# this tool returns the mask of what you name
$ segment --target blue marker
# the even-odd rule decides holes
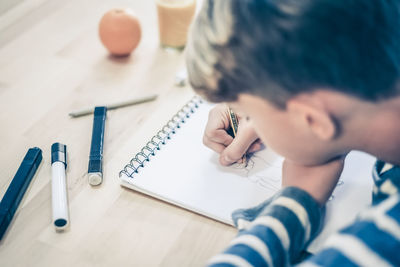
[[[96,107],[94,111],[94,117],[92,135],[91,146],[89,158],[88,175],[88,180],[91,185],[97,185],[101,184],[103,179],[102,168],[103,146],[104,138],[105,122],[106,118],[107,108],[105,107]]]
[[[19,168],[6,192],[0,204],[0,241],[3,236],[7,228],[11,222],[16,211],[26,191],[42,160],[42,152],[40,148],[34,147],[36,148],[30,148],[24,158]]]

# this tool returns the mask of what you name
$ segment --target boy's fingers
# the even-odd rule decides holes
[[[226,132],[226,128],[229,127],[229,119],[226,113],[226,105],[221,105],[216,106],[210,111],[207,123],[205,129],[203,139],[203,143],[207,146],[211,148],[212,143],[222,144],[226,147],[231,143],[233,138]]]
[[[219,154],[221,154],[226,147],[222,145],[215,143],[211,143],[210,146],[207,146],[211,149]]]
[[[220,163],[225,166],[229,165],[236,162],[242,158],[243,156],[247,151],[250,146],[257,138],[253,131],[243,131],[239,134],[238,134],[236,138],[234,138],[230,145],[225,148],[222,152],[220,158]]]
[[[226,146],[230,145],[233,140],[233,137],[229,135],[226,131],[227,130],[220,129],[218,130],[214,130],[211,134],[210,132],[208,136],[207,134],[207,138],[214,142],[221,144],[222,144],[225,146]]]
[[[226,146],[230,145],[233,139],[225,130],[219,129],[221,130],[214,130],[211,134],[209,133],[205,133],[203,137],[203,144],[218,153],[221,153],[226,147]]]
[[[207,136],[203,136],[203,144],[207,147],[211,149],[219,154],[223,153],[222,152],[226,147],[225,145],[214,142],[210,140]]]

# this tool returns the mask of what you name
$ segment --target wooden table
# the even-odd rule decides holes
[[[119,186],[118,173],[128,160],[171,115],[194,94],[189,87],[174,87],[175,74],[183,68],[183,55],[179,53],[167,53],[159,48],[155,5],[153,1],[135,0],[82,0],[63,1],[59,0],[3,0],[0,6],[0,138],[2,147],[0,153],[0,197],[4,194],[28,148],[37,146],[43,150],[43,160],[9,228],[0,245],[0,266],[202,266],[210,257],[223,249],[237,232],[231,227],[123,188]],[[90,187],[86,177],[93,116],[72,119],[67,116],[69,112],[88,107],[121,101],[154,93],[159,94],[158,101],[112,111],[107,115],[104,157],[104,183],[98,187]],[[126,58],[111,58],[99,41],[97,27],[102,14],[114,7],[131,7],[136,11],[141,21],[143,32],[142,41],[134,54]],[[56,233],[51,223],[51,188],[50,145],[58,141],[68,145],[68,162],[67,177],[70,218],[70,228],[63,233]]]

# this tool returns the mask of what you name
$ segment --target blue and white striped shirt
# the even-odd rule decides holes
[[[323,211],[309,194],[302,190],[294,187],[286,187],[272,198],[251,209],[237,211],[233,215],[236,224],[241,231],[226,250],[210,260],[209,265],[214,267],[225,266],[285,266],[298,263],[305,255],[303,251],[319,232],[322,225]],[[331,236],[327,241],[320,252],[307,258],[298,264],[302,266],[400,266],[400,167],[387,164],[378,160],[374,167],[373,173],[374,185],[372,206],[359,214],[355,222]]]

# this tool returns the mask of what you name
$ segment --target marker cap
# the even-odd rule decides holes
[[[51,147],[51,162],[53,164],[55,162],[59,161],[65,164],[65,168],[67,168],[66,147],[67,146],[63,144],[56,142],[58,143],[54,143]]]
[[[95,172],[91,173],[88,173],[88,178],[89,184],[93,185],[94,186],[98,185],[102,183],[102,178],[103,180],[102,173],[100,172]]]

